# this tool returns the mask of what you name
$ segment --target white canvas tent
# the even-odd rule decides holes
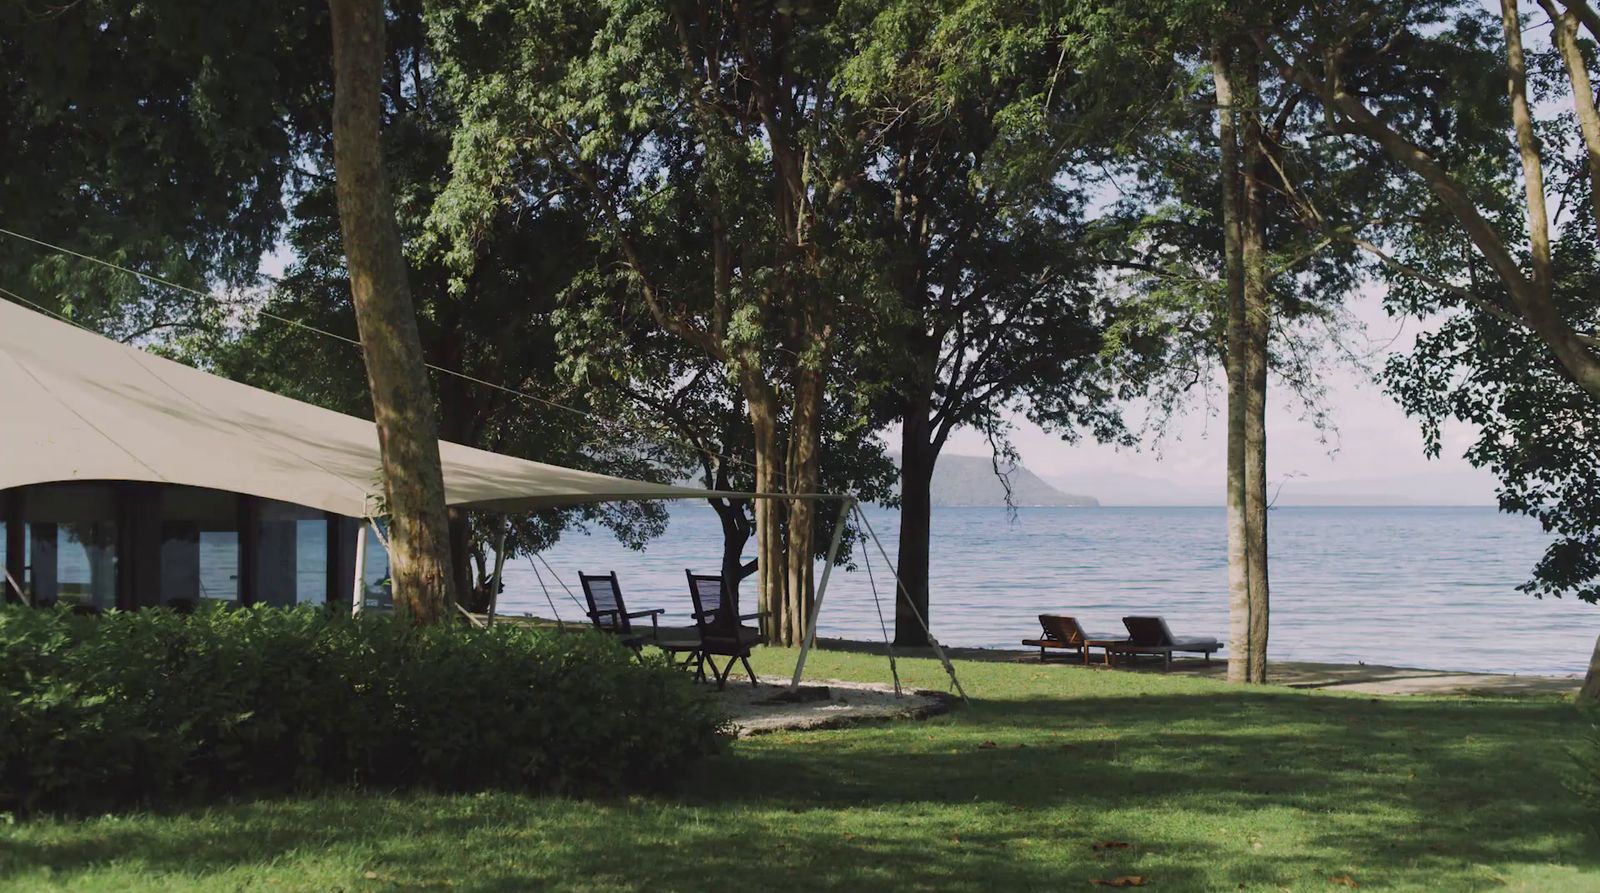
[[[176,485],[229,492],[303,506],[346,517],[370,519],[378,513],[383,487],[375,424],[213,375],[104,337],[0,299],[0,492],[36,485],[81,481],[110,481]],[[797,686],[816,633],[816,622],[847,514],[856,504],[850,496],[730,493],[625,479],[526,460],[439,441],[447,505],[480,510],[508,512],[609,501],[718,498],[840,499],[840,512],[793,680]],[[357,539],[356,588],[360,589],[365,535]]]
[[[374,424],[215,376],[86,331],[0,299],[0,490],[33,484],[82,480],[117,480],[188,485],[249,494],[355,517],[374,515],[382,490],[377,436]],[[447,503],[453,506],[508,511],[617,500],[702,498],[717,495],[709,491],[631,480],[524,460],[440,441]]]

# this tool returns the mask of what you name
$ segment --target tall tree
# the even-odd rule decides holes
[[[910,598],[897,601],[895,641],[908,645],[927,644],[932,476],[942,449],[957,428],[979,428],[1003,454],[1008,410],[1020,411],[1071,440],[1084,428],[1105,439],[1121,433],[1112,398],[1131,384],[1113,379],[1104,332],[1116,314],[1108,293],[1098,287],[1083,224],[1086,168],[1110,155],[1116,135],[1133,124],[1149,100],[1111,94],[1097,78],[1111,73],[1149,75],[1144,55],[1129,63],[1127,53],[1101,54],[1082,9],[1051,4],[902,0],[880,4],[839,87],[856,104],[872,158],[858,190],[873,200],[857,210],[881,244],[884,303],[876,310],[893,414],[900,422],[901,497],[897,573]]]
[[[538,202],[491,218],[469,232],[442,227],[431,212],[450,176],[448,153],[459,119],[442,86],[423,24],[421,2],[389,3],[383,90],[383,150],[408,264],[423,353],[428,363],[463,374],[430,375],[441,439],[540,461],[636,478],[675,479],[676,466],[660,467],[661,454],[587,411],[596,405],[585,390],[569,386],[560,372],[555,315],[559,296],[575,275],[596,263],[587,227],[575,210]],[[284,248],[295,258],[263,297],[262,311],[181,341],[192,358],[227,376],[342,412],[370,418],[372,411],[360,351],[339,338],[321,337],[282,322],[287,319],[342,336],[356,335],[355,315],[340,237],[332,168],[330,122],[321,119],[307,133]],[[569,528],[597,523],[630,547],[640,547],[665,529],[666,513],[658,503],[607,503],[505,517],[497,513],[477,519],[464,510],[450,509],[451,554],[463,606],[474,612],[488,608],[491,547],[508,525],[507,552],[513,556],[549,547]],[[448,258],[456,251],[497,259],[457,278]]]
[[[1230,681],[1260,683],[1266,682],[1269,621],[1267,450],[1265,415],[1268,391],[1269,343],[1273,312],[1268,273],[1267,222],[1270,180],[1261,104],[1261,71],[1254,52],[1231,53],[1224,49],[1220,67],[1213,65],[1218,107],[1225,262],[1228,292],[1225,361],[1228,385],[1228,491],[1230,576]],[[1242,583],[1243,599],[1236,589]]]
[[[1234,88],[1236,65],[1232,48],[1212,47],[1212,77],[1217,101],[1220,201],[1225,299],[1225,329],[1223,354],[1226,382],[1226,502],[1229,606],[1229,680],[1236,683],[1257,681],[1253,669],[1252,533],[1247,510],[1250,490],[1247,467],[1251,379],[1247,358],[1252,346],[1248,336],[1244,239],[1244,195],[1238,121],[1241,109]]]
[[[1600,20],[1582,0],[1542,0],[1531,14],[1550,24],[1548,44],[1532,47],[1522,7],[1503,1],[1493,14],[1474,3],[1440,1],[1397,6],[1373,3],[1314,4],[1304,11],[1299,42],[1261,40],[1263,50],[1282,73],[1307,88],[1338,138],[1383,155],[1393,166],[1386,185],[1415,210],[1343,236],[1380,262],[1390,285],[1388,304],[1395,312],[1439,314],[1441,324],[1419,337],[1413,353],[1392,360],[1384,377],[1407,411],[1423,420],[1428,452],[1438,455],[1442,422],[1461,418],[1480,430],[1466,458],[1497,473],[1501,509],[1532,515],[1556,536],[1522,589],[1536,595],[1564,595],[1600,603],[1600,453],[1593,436],[1600,422],[1600,303],[1595,297],[1600,204],[1596,204],[1600,129],[1594,110],[1592,49],[1580,36],[1600,37]],[[1597,641],[1583,699],[1600,702],[1600,648]]]
[[[1358,284],[1362,268],[1357,249],[1329,236],[1327,230],[1350,227],[1387,206],[1372,177],[1374,158],[1325,144],[1301,86],[1284,81],[1263,63],[1251,34],[1285,27],[1281,10],[1260,5],[1219,18],[1179,7],[1163,23],[1178,36],[1177,61],[1190,69],[1188,92],[1160,125],[1150,127],[1123,164],[1143,185],[1123,199],[1124,213],[1136,221],[1120,245],[1105,244],[1109,261],[1133,273],[1125,282],[1136,291],[1144,314],[1167,322],[1169,369],[1155,391],[1155,405],[1163,412],[1179,407],[1181,395],[1210,379],[1208,364],[1221,360],[1227,396],[1227,501],[1230,680],[1259,683],[1266,678],[1269,623],[1267,442],[1264,416],[1273,377],[1310,407],[1314,424],[1326,424],[1316,408],[1320,384],[1308,361],[1327,354],[1338,336],[1340,299]]]
[[[739,390],[751,423],[755,489],[801,497],[815,492],[821,479],[822,431],[832,371],[844,332],[845,299],[872,288],[853,233],[838,225],[863,161],[853,108],[831,85],[856,27],[828,8],[723,2],[656,4],[627,0],[592,3],[549,0],[531,4],[486,3],[466,10],[441,10],[434,23],[442,43],[451,47],[450,76],[468,118],[457,147],[455,199],[462,215],[520,199],[504,171],[527,167],[550,168],[568,183],[563,198],[581,205],[631,281],[636,304],[662,329],[715,361]],[[807,626],[812,602],[812,563],[820,521],[810,498],[756,503],[760,590],[768,632],[776,642],[797,642]],[[694,273],[678,275],[683,257],[661,249],[688,243],[699,260]]]
[[[418,623],[439,623],[457,601],[433,406],[380,139],[380,107],[385,61],[385,20],[382,0],[331,0],[334,68],[333,149],[340,223],[381,452],[390,534],[390,566],[396,608]]]

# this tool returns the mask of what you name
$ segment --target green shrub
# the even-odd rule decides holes
[[[0,812],[81,811],[330,786],[421,787],[452,790],[493,788],[584,793],[659,784],[716,746],[725,723],[682,675],[662,662],[642,666],[614,640],[597,634],[566,634],[501,624],[490,631],[454,627],[415,628],[389,617],[339,618],[316,609],[210,609],[186,616],[161,609],[78,618],[68,611],[0,608]]]

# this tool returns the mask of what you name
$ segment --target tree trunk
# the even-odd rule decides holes
[[[930,426],[925,402],[910,401],[902,420],[900,511],[899,534],[896,573],[907,594],[892,593],[895,606],[895,645],[919,647],[928,645],[928,636],[916,612],[925,620],[929,615],[930,593],[931,479],[937,459],[929,437]]]
[[[471,533],[470,520],[467,510],[457,507],[447,509],[450,553],[452,560],[452,571],[460,603],[470,611],[479,612],[487,610],[487,590],[480,591],[476,584],[479,577],[475,575],[472,563]]]
[[[784,620],[784,588],[786,577],[781,515],[782,505],[770,497],[754,500],[756,527],[758,574],[758,611],[763,612],[761,627],[769,641],[779,641]],[[768,389],[757,383],[747,382],[744,387],[747,409],[752,425],[754,464],[754,487],[757,493],[777,493],[776,473],[781,464],[776,431],[777,402]]]
[[[787,553],[788,558],[787,605],[782,644],[798,646],[804,639],[814,604],[814,553],[816,502],[811,499],[793,499],[788,502]],[[790,427],[788,492],[796,495],[817,493],[820,485],[820,431],[825,386],[823,372],[802,366],[795,372],[794,405]]]
[[[1600,113],[1596,110],[1594,92],[1579,41],[1579,16],[1572,10],[1562,14],[1550,0],[1540,0],[1554,27],[1551,39],[1558,49],[1569,78],[1575,111],[1586,152],[1588,173],[1591,193],[1591,212],[1596,223],[1600,225]]]
[[[741,613],[738,603],[740,586],[745,573],[743,563],[743,551],[750,538],[750,531],[743,518],[744,510],[739,502],[731,500],[724,503],[715,500],[712,505],[718,514],[723,536],[723,554],[720,570],[724,583],[725,599]]]
[[[1597,638],[1596,644],[1590,660],[1584,683],[1577,697],[1577,704],[1584,706],[1591,706],[1600,705],[1600,638]]]
[[[395,608],[418,623],[434,623],[444,618],[455,596],[434,412],[393,204],[386,179],[380,139],[380,91],[384,60],[384,14],[381,0],[331,0],[335,89],[333,126],[337,202],[358,328],[367,370],[381,454],[390,527],[390,564]]]
[[[1268,259],[1265,244],[1267,171],[1261,123],[1255,107],[1259,92],[1259,74],[1253,64],[1247,76],[1248,99],[1243,133],[1244,177],[1241,247],[1244,275],[1245,414],[1243,431],[1244,517],[1248,574],[1249,623],[1247,683],[1265,683],[1267,676],[1267,651],[1269,622],[1267,448],[1265,424],[1271,308],[1267,277]]]
[[[1237,112],[1229,54],[1219,46],[1212,51],[1213,73],[1217,95],[1221,155],[1220,174],[1226,296],[1226,324],[1224,354],[1227,383],[1227,431],[1226,506],[1228,551],[1229,635],[1228,681],[1242,684],[1251,680],[1251,614],[1247,526],[1245,521],[1246,393],[1247,387],[1244,265],[1242,255],[1240,169],[1236,122]]]

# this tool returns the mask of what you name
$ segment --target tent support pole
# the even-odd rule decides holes
[[[499,528],[495,547],[496,557],[494,569],[492,577],[487,614],[487,625],[492,626],[496,616],[498,599],[501,589],[507,536],[510,524],[510,518],[504,518]]]
[[[23,589],[21,585],[12,574],[9,568],[5,568],[5,580],[11,587],[20,603],[24,604],[30,607],[34,606],[31,598]]]
[[[797,689],[800,683],[808,655],[815,641],[818,620],[830,575],[841,546],[843,532],[851,509],[855,504],[855,497],[842,497],[839,511],[818,589],[809,620],[806,636],[803,642],[790,686],[791,691]]]
[[[954,667],[940,644],[932,634],[926,620],[916,606],[900,577],[897,568],[889,559],[886,551],[864,513],[858,509],[857,516],[885,562],[893,574],[899,596],[903,598],[928,638],[929,644],[942,664],[955,690],[961,698],[964,704],[970,702],[958,678]]]
[[[352,591],[351,612],[352,617],[358,616],[362,611],[364,603],[364,580],[366,568],[366,557],[369,519],[363,518],[357,530],[355,548],[354,575]]]

